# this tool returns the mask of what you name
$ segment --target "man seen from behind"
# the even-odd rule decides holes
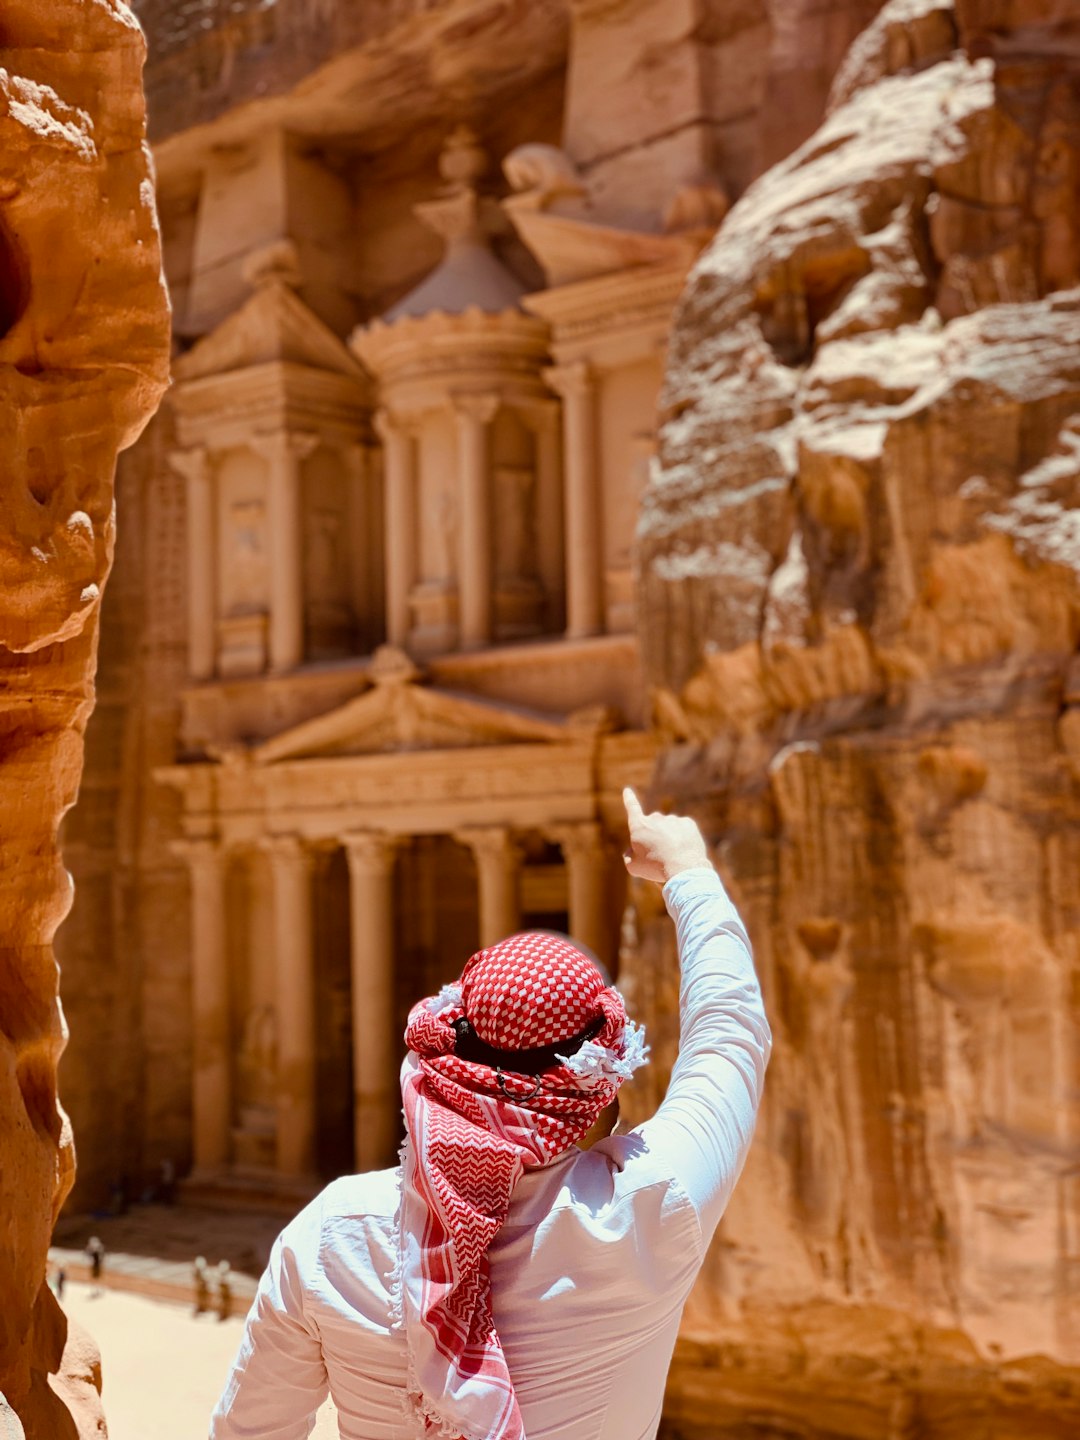
[[[399,1169],[345,1177],[328,1186],[279,1236],[248,1320],[239,1354],[212,1420],[210,1440],[303,1440],[328,1392],[334,1397],[342,1440],[651,1440],[657,1433],[665,1383],[682,1309],[746,1158],[772,1041],[745,929],[711,863],[699,828],[690,818],[646,813],[628,789],[629,874],[659,884],[676,927],[681,971],[679,1052],[665,1100],[652,1118],[627,1133],[616,1131],[619,1087],[647,1059],[643,1034],[592,958],[562,936],[525,931],[475,954],[454,984],[412,1008],[401,1084],[407,1137]]]

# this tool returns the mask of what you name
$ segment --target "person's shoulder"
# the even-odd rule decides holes
[[[398,1172],[395,1168],[344,1176],[329,1183],[289,1224],[282,1233],[282,1241],[293,1250],[302,1249],[321,1236],[325,1229],[340,1220],[392,1220],[397,1210],[399,1193]]]
[[[313,1203],[323,1220],[340,1218],[393,1217],[398,1207],[399,1199],[399,1172],[397,1167],[339,1177],[326,1186]]]
[[[645,1203],[667,1213],[681,1210],[686,1202],[682,1189],[666,1158],[650,1147],[646,1133],[639,1129],[606,1137],[584,1152],[575,1153],[559,1167],[552,1166],[552,1185],[545,1204],[554,1209],[562,1205],[584,1206],[595,1220],[603,1214],[613,1218],[626,1204]],[[651,1201],[643,1199],[647,1195],[653,1196]]]

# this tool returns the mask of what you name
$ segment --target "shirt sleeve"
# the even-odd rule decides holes
[[[727,1204],[750,1148],[772,1041],[747,932],[718,875],[709,866],[680,872],[664,886],[664,899],[676,925],[681,972],[679,1052],[664,1103],[639,1131],[692,1201],[707,1245]]]
[[[315,1424],[316,1413],[328,1394],[328,1383],[318,1331],[305,1314],[301,1262],[290,1240],[290,1226],[276,1241],[247,1319],[239,1352],[211,1420],[210,1440],[306,1440]]]

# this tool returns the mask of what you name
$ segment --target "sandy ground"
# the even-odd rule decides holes
[[[111,1440],[206,1440],[210,1416],[239,1344],[243,1326],[242,1316],[222,1322],[207,1316],[195,1319],[189,1309],[117,1291],[94,1296],[89,1286],[69,1282],[64,1293],[64,1309],[92,1333],[102,1353],[103,1397]],[[320,1440],[334,1440],[338,1433],[332,1407],[328,1404],[320,1413],[314,1435]]]

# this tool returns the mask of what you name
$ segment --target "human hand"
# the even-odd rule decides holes
[[[683,870],[711,865],[703,837],[696,822],[689,817],[663,814],[656,811],[646,815],[632,787],[624,787],[623,797],[627,812],[630,836],[630,847],[624,858],[629,873],[638,878],[664,883]]]

